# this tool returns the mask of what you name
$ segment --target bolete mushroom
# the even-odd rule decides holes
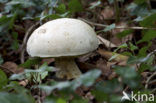
[[[32,34],[28,40],[27,45],[27,51],[30,56],[35,57],[54,57],[56,61],[55,62],[56,67],[61,70],[56,73],[56,76],[60,78],[65,78],[66,76],[66,79],[76,78],[80,76],[81,72],[74,61],[75,57],[85,54],[94,50],[97,49],[98,45],[98,40],[95,32],[89,25],[82,21],[77,19],[65,18],[60,18],[62,19],[58,19],[50,21],[44,24],[35,30]]]

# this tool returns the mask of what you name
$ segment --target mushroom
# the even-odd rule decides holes
[[[65,18],[60,18],[62,19],[58,19],[50,21],[44,24],[35,30],[29,38],[27,44],[27,50],[28,54],[32,57],[45,57],[43,58],[50,57],[54,57],[55,59],[55,65],[59,70],[56,74],[57,77],[59,78],[63,78],[70,79],[79,77],[81,74],[81,72],[77,66],[74,59],[75,59],[75,57],[85,54],[94,50],[97,49],[98,45],[98,40],[95,32],[89,25],[82,21],[77,19]]]

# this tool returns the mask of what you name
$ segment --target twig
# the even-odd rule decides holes
[[[26,44],[29,36],[32,32],[34,29],[35,27],[36,29],[36,25],[37,26],[41,23],[39,22],[36,23],[29,28],[25,34],[22,45],[21,46],[21,50],[20,59],[21,63],[24,63],[25,59],[24,61],[24,56]]]
[[[116,21],[117,23],[120,19],[120,12],[118,2],[117,0],[114,1],[114,6],[116,17]]]
[[[150,11],[152,9],[151,5],[151,1],[149,0],[147,0],[148,8]]]
[[[155,93],[156,92],[156,88],[154,88],[151,92],[151,93]]]
[[[149,77],[148,78],[146,82],[145,88],[148,88],[149,83],[151,79],[155,76],[156,76],[156,71]],[[155,50],[148,54],[146,58],[148,58],[156,53],[156,48]]]
[[[156,84],[156,80],[154,80],[148,83],[151,85],[152,84]]]
[[[119,26],[115,26],[115,29],[131,29],[140,30],[144,30],[149,29],[156,30],[156,28],[152,28],[144,27],[129,27]],[[110,25],[99,24],[101,23],[95,23],[82,18],[77,18],[91,25],[102,27],[108,27]]]
[[[145,88],[147,89],[148,87],[149,82],[155,75],[156,77],[156,71],[149,77],[148,78],[146,82]]]

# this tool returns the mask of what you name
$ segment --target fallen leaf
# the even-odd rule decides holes
[[[99,44],[104,44],[107,48],[112,47],[110,48],[118,47],[116,45],[105,39],[99,35],[97,36],[99,40]]]
[[[118,46],[122,44],[128,42],[126,41],[132,40],[132,34],[126,36],[121,39],[117,37],[117,34],[127,29],[123,29],[129,26],[128,25],[126,22],[120,22],[115,25],[117,26],[124,27],[120,29],[119,28],[113,29],[111,33],[112,33],[112,37],[110,38],[111,42],[117,45]]]
[[[107,62],[105,61],[101,58],[96,62],[96,67],[100,69],[102,71],[102,75],[108,77],[111,73],[112,72],[110,68],[107,66]]]
[[[26,80],[23,80],[19,82],[20,85],[25,87],[28,83],[28,82],[27,78]]]
[[[84,72],[88,71],[89,70],[97,68],[95,65],[87,63],[81,62],[78,61],[77,64],[81,71]]]
[[[25,70],[21,67],[18,67],[18,65],[16,63],[8,61],[9,62],[6,62],[1,66],[5,67],[12,75],[13,73],[16,74],[21,73]]]
[[[42,59],[42,63],[41,61],[42,64],[46,62],[48,65],[53,62],[54,62],[54,58],[45,58],[47,59]]]
[[[106,58],[108,60],[113,56],[115,55],[113,54],[118,55],[112,59],[112,61],[120,63],[118,62],[121,62],[126,61],[126,63],[129,57],[127,56],[126,56],[116,53],[108,51],[105,51],[101,49],[100,48],[97,52],[102,56]]]
[[[115,14],[113,8],[109,6],[107,6],[101,11],[100,15],[101,13],[101,20],[105,19],[109,19],[114,17]]]

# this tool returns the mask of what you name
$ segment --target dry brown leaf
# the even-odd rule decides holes
[[[49,65],[50,63],[54,62],[54,58],[45,58],[47,59],[42,59],[42,63],[46,63],[45,62]]]
[[[6,69],[10,71],[10,73],[14,73],[17,74],[23,72],[25,70],[21,67],[18,67],[18,65],[16,63],[8,61],[9,62],[5,62],[2,66],[6,68],[8,68]]]
[[[113,52],[105,51],[101,49],[100,48],[97,52],[102,56],[109,60],[114,54]],[[111,61],[113,61],[118,63],[126,61],[126,63],[129,57],[127,56],[126,56],[119,54],[116,53],[118,56]]]
[[[112,71],[111,70],[107,65],[106,61],[102,60],[104,59],[99,59],[96,63],[96,67],[100,69],[101,69],[102,73],[102,75],[108,77],[111,73]]]
[[[119,39],[117,36],[117,34],[127,29],[113,29],[112,32],[112,37],[110,38],[111,42],[117,45],[118,46],[126,42],[127,42],[127,41],[132,39],[132,35],[126,35],[128,36],[121,38],[123,39]],[[121,26],[126,28],[127,26],[128,28],[128,24],[125,22],[120,22],[115,25],[117,26]]]
[[[95,65],[87,63],[81,62],[77,62],[78,66],[81,70],[82,71],[86,72],[87,71],[91,69],[95,69],[97,67]]]
[[[99,35],[97,36],[99,40],[99,44],[104,44],[107,48],[111,47],[110,48],[118,47],[116,45],[105,39]]]
[[[111,80],[117,76],[118,75],[114,72],[113,71],[111,75],[109,75],[108,79]]]
[[[28,83],[28,82],[27,78],[26,80],[23,80],[19,82],[20,85],[25,87]]]
[[[101,13],[101,20],[105,19],[109,19],[114,17],[115,14],[113,8],[109,6],[107,6],[101,11],[100,15]]]

